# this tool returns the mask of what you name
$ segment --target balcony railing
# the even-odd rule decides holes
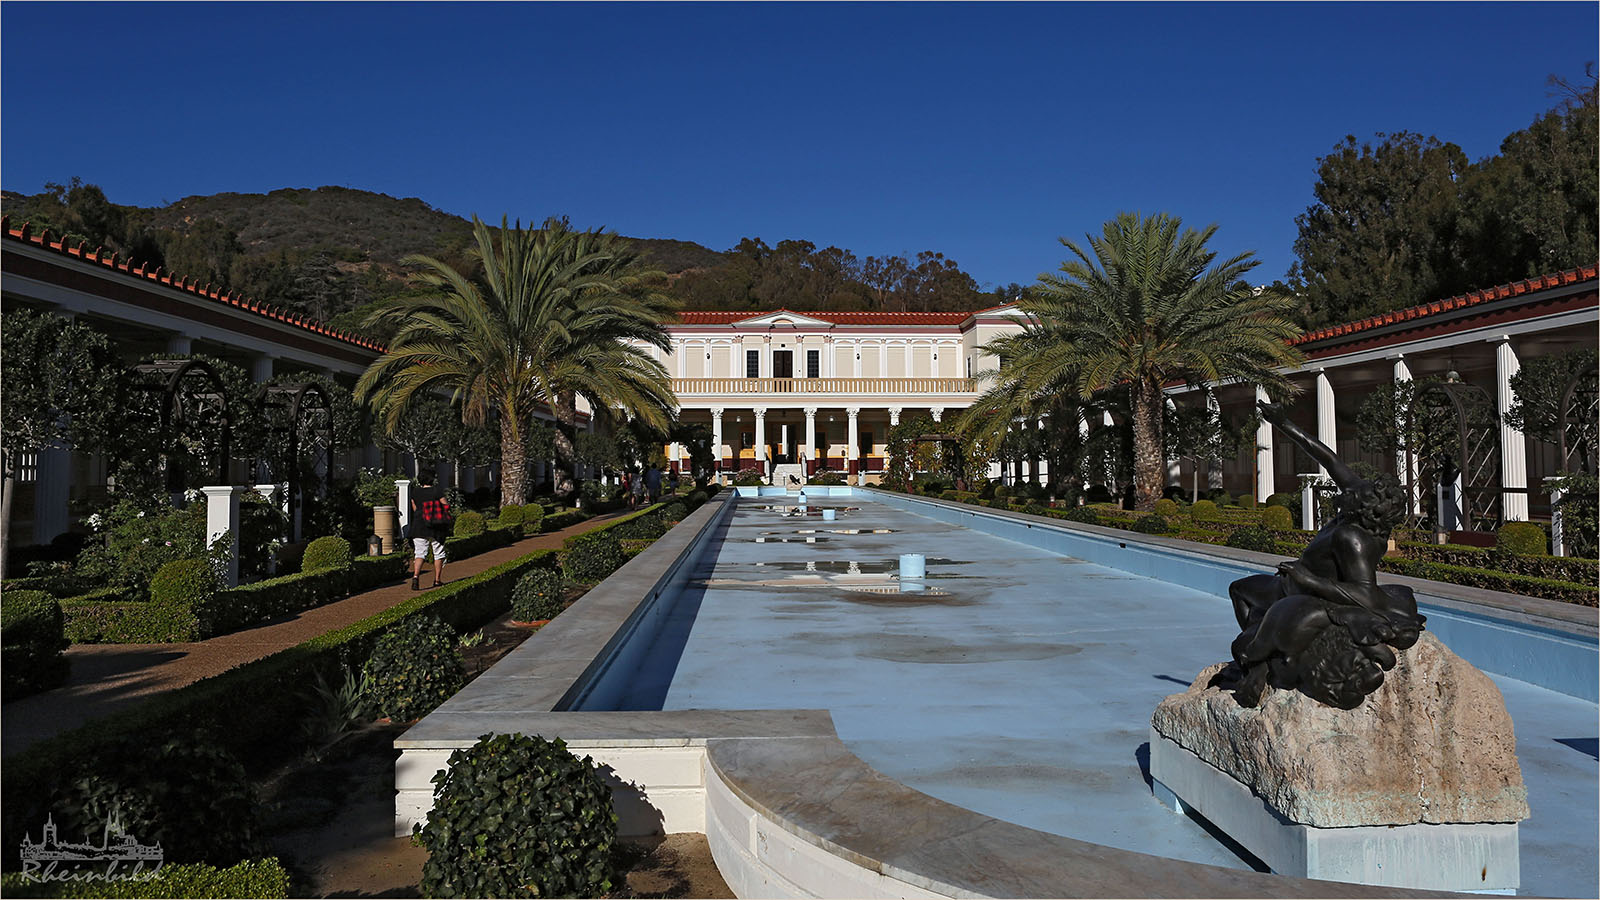
[[[975,380],[967,378],[674,378],[671,384],[676,395],[764,395],[787,394],[877,395],[934,394],[968,394],[976,392]]]

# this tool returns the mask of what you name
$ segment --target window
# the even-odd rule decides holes
[[[772,352],[773,368],[772,377],[777,378],[793,378],[793,352],[788,350],[776,350]]]
[[[806,353],[806,378],[816,378],[820,377],[820,351],[816,350],[808,350]]]
[[[970,356],[966,358],[966,376],[969,380],[972,378],[972,359]]]
[[[746,350],[746,378],[758,378],[760,373],[760,359],[758,350]]]

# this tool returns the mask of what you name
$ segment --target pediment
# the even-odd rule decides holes
[[[787,310],[779,310],[774,312],[759,315],[732,323],[735,328],[764,328],[788,326],[802,328],[831,328],[834,324],[824,320]]]

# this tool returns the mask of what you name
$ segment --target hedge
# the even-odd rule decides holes
[[[1591,607],[1597,606],[1597,590],[1595,586],[1545,578],[1538,578],[1421,560],[1390,557],[1380,561],[1380,570],[1415,577],[1553,600]]]
[[[65,679],[69,667],[62,653],[69,643],[64,635],[64,621],[60,601],[44,591],[11,590],[6,593],[0,605],[0,660],[0,672],[3,676],[3,698],[9,700],[55,687]]]
[[[15,847],[27,829],[43,822],[57,786],[97,769],[99,755],[114,752],[120,741],[133,740],[154,744],[173,739],[192,739],[197,730],[212,729],[220,746],[236,755],[248,768],[259,772],[303,749],[298,723],[305,716],[306,693],[319,676],[325,681],[336,680],[344,667],[359,669],[380,636],[395,623],[416,615],[437,615],[461,633],[477,628],[508,610],[515,581],[532,568],[554,566],[557,558],[553,550],[540,550],[409,599],[351,625],[179,689],[46,740],[8,758],[0,776],[0,792],[6,796],[0,842]]]
[[[246,860],[224,869],[197,863],[175,863],[163,865],[153,878],[135,881],[97,882],[32,882],[19,873],[7,873],[0,881],[0,890],[6,897],[31,898],[263,898],[274,900],[289,897],[290,875],[275,857],[257,860]]]
[[[1495,552],[1489,549],[1462,545],[1407,542],[1399,545],[1406,557],[1464,567],[1497,569],[1511,574],[1585,584],[1600,584],[1600,561],[1574,557],[1520,556]]]
[[[588,512],[578,509],[569,509],[542,517],[540,530],[544,533],[559,531],[592,518]]]

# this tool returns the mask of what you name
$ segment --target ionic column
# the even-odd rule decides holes
[[[684,341],[679,340],[674,342],[673,347],[673,352],[676,362],[676,377],[681,378],[686,377],[686,345]]]
[[[1316,372],[1316,389],[1317,439],[1337,454],[1337,431],[1334,393],[1327,375],[1327,371],[1323,369]],[[1319,466],[1319,472],[1322,478],[1329,477],[1325,467]]]
[[[1166,482],[1163,486],[1163,491],[1167,485],[1181,484],[1181,458],[1177,456],[1166,456],[1166,448],[1162,447],[1166,470]],[[1166,396],[1165,401],[1165,407],[1169,410],[1176,412],[1177,405],[1171,396]]]
[[[755,445],[756,459],[759,464],[759,468],[765,473],[766,468],[765,427],[765,416],[767,411],[766,407],[757,407],[753,409],[755,420]]]
[[[891,428],[898,426],[900,416],[902,409],[901,407],[888,407],[889,419],[889,423]],[[888,438],[886,434],[885,439],[884,467],[886,473],[891,462],[891,457],[888,447]]]
[[[930,409],[930,413],[933,420],[936,424],[942,422],[942,416],[944,411],[944,407],[934,407]]]
[[[1503,521],[1527,521],[1529,517],[1528,496],[1525,491],[1513,491],[1507,489],[1527,487],[1526,442],[1521,431],[1506,424],[1505,417],[1517,398],[1509,380],[1520,371],[1520,362],[1508,337],[1501,336],[1496,343],[1497,394],[1497,409],[1500,419],[1502,517]]]
[[[853,377],[859,379],[862,375],[861,343],[858,341],[852,343],[851,347],[851,351],[853,358]]]
[[[905,377],[909,378],[914,377],[914,353],[915,343],[908,341],[905,344]]]
[[[1275,482],[1274,459],[1273,428],[1264,418],[1258,426],[1255,439],[1256,449],[1256,493],[1258,502],[1264,502],[1274,492]],[[1255,390],[1255,398],[1257,402],[1267,402],[1269,398],[1265,390],[1258,385]]]
[[[1106,487],[1114,493],[1117,487],[1116,480],[1116,469],[1115,464],[1108,454],[1108,460],[1105,467],[1104,478]],[[1110,411],[1102,411],[1102,426],[1108,428],[1115,427],[1115,421]]]
[[[1409,508],[1412,515],[1420,515],[1422,511],[1421,506],[1421,499],[1418,493],[1418,482],[1419,478],[1418,463],[1414,451],[1397,448],[1395,461],[1397,478],[1403,482],[1403,488],[1407,491]],[[1414,381],[1413,375],[1404,356],[1397,356],[1393,364],[1393,381],[1397,384]]]
[[[1215,489],[1223,487],[1222,461],[1218,456],[1207,460],[1207,478],[1208,488]],[[1208,412],[1216,416],[1220,426],[1220,415],[1221,411],[1220,402],[1214,391],[1207,390],[1205,395],[1206,407]]]
[[[167,344],[167,352],[171,354],[186,356],[192,354],[192,340],[188,335],[178,334],[169,336]]]
[[[847,452],[848,468],[854,470],[858,468],[857,463],[859,456],[859,447],[858,418],[861,411],[859,407],[851,407],[846,409],[848,422],[847,441]]]
[[[802,465],[809,468],[808,462],[816,458],[815,443],[815,419],[818,409],[814,407],[808,407],[803,410],[805,418],[805,440]],[[805,474],[809,475],[809,471]]]
[[[712,438],[714,457],[713,472],[721,472],[724,454],[723,445],[722,416],[723,418],[724,408],[711,408],[712,424]]]

